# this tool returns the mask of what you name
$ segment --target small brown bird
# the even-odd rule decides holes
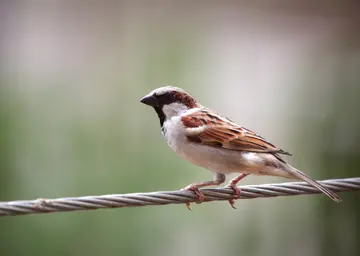
[[[248,174],[277,176],[292,179],[303,180],[319,190],[336,202],[342,201],[338,195],[312,179],[307,175],[288,164],[280,155],[291,155],[291,154],[275,146],[257,134],[243,127],[207,108],[199,104],[196,99],[182,89],[171,86],[166,86],[154,90],[140,100],[141,102],[154,108],[160,120],[162,132],[167,142],[173,150],[185,159],[194,164],[212,171],[214,175],[214,180],[190,184],[185,189],[195,192],[200,202],[204,200],[204,196],[199,189],[206,186],[222,184],[225,180],[225,174],[240,173],[240,175],[230,181],[227,186],[233,189],[239,199],[240,191],[236,184]],[[230,205],[234,208],[234,200],[229,200]]]

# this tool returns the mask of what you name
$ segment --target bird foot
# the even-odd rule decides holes
[[[231,184],[229,184],[225,187],[233,189],[233,191],[234,191],[236,195],[236,199],[239,199],[241,194],[241,190],[234,184],[229,183]],[[233,199],[231,199],[228,201],[232,208],[235,209],[236,209],[235,204],[235,200]]]
[[[196,185],[192,184],[191,184],[189,185],[182,190],[185,190],[192,191],[197,195],[199,203],[203,202],[205,199],[204,193],[200,192],[199,188]],[[190,203],[186,203],[186,207],[191,211]]]

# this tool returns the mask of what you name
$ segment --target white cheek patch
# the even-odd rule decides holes
[[[185,112],[188,110],[187,106],[184,106],[186,105],[179,103],[175,102],[167,105],[164,105],[162,110],[166,116],[171,118],[171,117],[183,114]]]

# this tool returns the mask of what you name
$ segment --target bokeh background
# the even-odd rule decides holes
[[[203,105],[210,107],[257,132],[295,155],[287,160],[316,179],[358,177],[360,161],[360,34],[359,1],[119,1],[0,1],[0,201],[179,189],[193,182],[210,179],[212,173],[185,162],[169,149],[162,137],[156,115],[153,110],[139,103],[140,98],[154,88],[167,84],[179,86],[196,96]],[[300,255],[360,255],[360,193],[341,194],[344,202],[336,204],[323,195],[237,201],[238,210],[234,210],[224,201],[193,206],[192,213],[183,205],[118,209],[0,218],[0,255]],[[284,181],[280,178],[248,177],[241,184],[252,184]]]

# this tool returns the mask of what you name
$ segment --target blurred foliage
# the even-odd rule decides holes
[[[212,174],[180,159],[168,148],[162,137],[155,113],[137,102],[150,90],[164,84],[178,85],[192,93],[208,106],[217,110],[294,153],[291,163],[318,179],[358,176],[360,125],[358,112],[359,76],[358,18],[349,11],[356,8],[328,4],[312,8],[299,1],[280,7],[275,1],[231,4],[226,3],[188,4],[173,3],[141,4],[123,1],[85,6],[58,1],[46,4],[21,2],[5,4],[7,12],[0,16],[6,21],[0,46],[0,155],[0,201],[179,189],[196,180],[208,180]],[[107,210],[0,218],[0,255],[285,255],[359,255],[359,193],[342,194],[343,203],[335,204],[323,196],[306,196],[265,200],[245,200],[237,203],[238,208],[235,212],[224,201],[194,206],[191,213],[182,205]],[[277,178],[249,177],[243,183],[260,183],[281,181]]]

